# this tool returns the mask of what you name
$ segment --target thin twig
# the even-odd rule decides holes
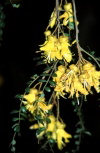
[[[100,69],[100,64],[99,63],[96,59],[95,57],[94,57],[82,48],[80,46],[81,51],[83,52],[92,58],[97,64]]]
[[[57,27],[58,27],[57,32],[57,36],[59,39],[60,30],[59,26],[60,27],[59,14],[59,0],[56,0],[56,6],[57,18]]]

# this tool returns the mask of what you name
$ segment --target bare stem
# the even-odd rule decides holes
[[[59,39],[60,27],[59,14],[59,0],[56,0],[56,6],[57,18],[57,28],[58,26],[57,31],[57,36]]]
[[[82,52],[83,52],[92,58],[97,64],[100,69],[100,64],[99,63],[96,59],[95,57],[94,57],[82,48],[80,47]]]
[[[74,16],[75,24],[76,38],[77,49],[78,49],[79,60],[83,59],[80,47],[79,42],[79,37],[78,36],[79,32],[77,22],[77,18],[76,11],[75,0],[72,0],[74,12]]]
[[[79,43],[78,33],[79,33],[77,22],[76,10],[75,1],[76,0],[72,0],[74,12],[75,25],[76,35],[76,42]]]

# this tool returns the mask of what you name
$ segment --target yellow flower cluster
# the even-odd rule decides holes
[[[61,121],[56,120],[56,118],[52,115],[50,116],[49,117],[49,118],[51,122],[49,123],[48,124],[45,131],[41,132],[38,136],[38,138],[40,138],[45,134],[47,134],[47,138],[50,139],[56,140],[54,141],[57,143],[58,149],[61,149],[59,150],[64,149],[62,148],[66,145],[64,144],[69,142],[69,141],[68,139],[72,137],[69,133],[68,133],[63,129],[67,126],[65,124],[60,122]],[[43,124],[35,124],[31,126],[30,129],[37,129],[43,127]],[[48,132],[50,133],[52,134],[48,134]]]
[[[66,26],[69,22],[72,23],[74,22],[73,18],[73,14],[72,5],[71,3],[68,3],[64,5],[64,11],[65,9],[64,15],[63,13],[60,17],[60,19],[63,19],[63,25]]]
[[[57,16],[57,12],[54,10],[51,15],[48,27],[53,28],[56,22]]]
[[[94,87],[98,93],[99,91],[100,93],[100,71],[97,71],[93,65],[90,63],[88,62],[82,65],[77,65],[77,66],[73,64],[69,66],[68,70],[65,66],[62,65],[58,66],[58,70],[56,71],[57,77],[53,77],[53,81],[57,82],[56,83],[56,86],[54,90],[56,91],[56,95],[59,99],[59,96],[65,97],[63,96],[67,93],[71,94],[70,95],[69,97],[73,97],[74,95],[78,98],[80,94],[85,95],[85,96],[89,94],[90,93],[92,93],[91,88]]]
[[[57,40],[57,37],[53,35],[49,35],[43,45],[40,45],[43,47],[40,47],[40,50],[45,52],[42,54],[45,56],[46,60],[47,61],[49,62],[57,59],[60,60],[64,59],[63,58],[68,62],[70,62],[72,59],[72,55],[69,48],[70,46],[68,39],[68,37],[66,36],[60,36]],[[49,32],[49,30],[47,34],[46,32],[46,36]]]
[[[40,96],[42,93],[42,91],[40,91],[34,88],[30,89],[30,90],[29,94],[23,96],[23,97],[26,101],[23,102],[26,108],[29,112],[33,114],[35,110],[36,111],[43,110],[41,111],[46,112],[52,108],[52,105],[51,104],[47,105],[45,101],[45,98]]]

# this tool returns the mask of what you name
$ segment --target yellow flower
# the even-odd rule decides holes
[[[65,27],[68,23],[69,16],[67,12],[63,12],[65,13],[63,14],[59,17],[60,19],[64,18],[63,20],[63,24]]]
[[[63,82],[59,82],[54,89],[55,92],[56,90],[56,95],[59,99],[59,96],[62,96],[64,99],[65,91],[64,93],[65,87],[62,83]]]
[[[38,91],[37,89],[33,88],[31,89],[30,90],[29,94],[25,95],[24,94],[24,99],[25,99],[27,100],[23,102],[26,108],[29,112],[33,114],[35,110],[39,110],[39,109],[43,111],[44,112],[46,112],[51,109],[53,105],[51,104],[47,105],[45,101],[45,98],[43,97],[38,96],[43,93],[41,92],[43,91]]]
[[[52,115],[50,115],[49,118],[51,122],[49,123],[47,128],[46,132],[53,132],[55,129],[55,117]],[[48,137],[49,139],[49,136]]]
[[[43,102],[38,102],[38,107],[41,109],[43,109],[41,110],[45,112],[49,110],[54,106],[51,104],[47,105]]]
[[[49,25],[52,29],[53,28],[56,22],[57,16],[57,15],[56,11],[53,11],[50,18]]]
[[[43,124],[39,123],[40,124],[35,124],[29,127],[31,130],[36,129],[43,128],[45,126]],[[41,139],[45,133],[45,129],[44,131],[40,132],[37,136],[38,139]]]
[[[48,30],[44,32],[45,36],[50,36],[51,35],[51,31],[49,30]]]
[[[43,54],[46,59],[44,60],[49,62],[57,59],[60,60],[64,59],[63,58],[68,62],[70,62],[72,58],[72,55],[69,49],[70,44],[68,42],[68,37],[64,36],[60,36],[57,40],[56,36],[50,35],[49,35],[43,45],[41,45],[40,50],[45,52]]]
[[[68,3],[64,5],[64,8],[66,12],[72,12],[72,4],[70,3]]]
[[[30,90],[29,94],[23,96],[29,103],[33,103],[37,98],[38,92],[38,90],[33,88],[31,89]]]
[[[33,114],[36,109],[36,108],[37,107],[32,104],[28,104],[27,102],[26,107],[26,109],[31,113]]]
[[[58,67],[58,72],[59,70],[62,74],[65,73],[65,69],[66,70],[65,66],[61,65],[59,66]]]
[[[83,87],[82,83],[77,79],[79,78],[77,78],[73,80],[73,85],[74,89],[76,92],[76,93],[80,92],[81,94],[88,95],[88,93],[86,89],[84,88]]]
[[[52,138],[53,139],[57,142],[58,149],[61,149],[59,150],[64,149],[62,148],[66,145],[64,144],[69,142],[69,140],[68,139],[72,137],[71,135],[67,133],[64,129],[66,126],[65,124],[60,122],[60,121],[57,120],[57,122],[54,116],[50,116],[49,119],[50,117],[51,123],[49,123],[47,128],[47,132],[51,132],[51,135],[48,136],[48,139]]]
[[[68,67],[76,73],[78,72],[78,67],[74,64],[72,64]]]
[[[57,39],[55,36],[50,35],[49,37],[48,35],[48,40],[42,45],[40,45],[44,47],[40,47],[40,50],[44,51],[48,51],[46,52],[51,51],[54,49],[55,41],[56,43]]]
[[[67,143],[70,141],[68,139],[73,137],[63,129],[57,129],[57,133],[56,131],[57,135],[57,141],[58,149],[61,150],[62,150],[65,145],[66,142]],[[64,142],[65,140],[65,143]]]
[[[74,22],[73,18],[73,14],[72,5],[71,3],[68,3],[64,5],[65,12],[63,12],[65,13],[60,16],[60,19],[63,19],[63,25],[66,26],[68,26],[66,25],[70,22],[71,23],[72,22],[73,23]]]
[[[57,144],[58,148],[59,149],[61,150],[66,145],[64,144],[69,142],[69,141],[68,139],[72,137],[69,133],[68,133],[63,129],[67,126],[63,123],[62,123],[56,119],[53,115],[51,115],[47,117],[49,118],[51,122],[47,124],[45,124],[46,129],[43,131],[38,135],[37,134],[37,138],[42,138],[44,134],[45,135],[47,136],[47,139],[54,139]],[[30,125],[30,129],[36,129],[44,127],[44,125],[40,123],[39,124],[35,124],[31,126]],[[49,132],[52,134],[48,135],[48,133]]]
[[[70,48],[65,48],[67,49],[63,49],[61,52],[61,54],[65,59],[68,63],[71,62],[72,58],[72,55],[69,49]]]

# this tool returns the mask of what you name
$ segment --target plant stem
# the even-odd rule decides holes
[[[76,42],[79,43],[78,32],[79,34],[79,32],[77,24],[77,20],[76,11],[75,0],[72,0],[74,12],[75,25],[76,35]]]
[[[56,6],[57,18],[57,28],[58,26],[57,31],[57,36],[59,39],[60,27],[59,14],[59,0],[56,0]]]
[[[95,57],[94,57],[82,48],[80,47],[82,52],[83,52],[91,57],[97,64],[100,69],[100,64],[99,63],[96,59]]]
[[[94,57],[82,48],[79,43],[79,36],[78,38],[79,31],[77,23],[77,18],[76,11],[75,0],[72,0],[74,11],[75,27],[76,33],[76,40],[77,46],[79,57],[80,59],[84,58],[82,56],[82,52],[83,52],[89,56],[96,62],[100,69],[100,64],[99,63],[96,59],[95,57]]]

